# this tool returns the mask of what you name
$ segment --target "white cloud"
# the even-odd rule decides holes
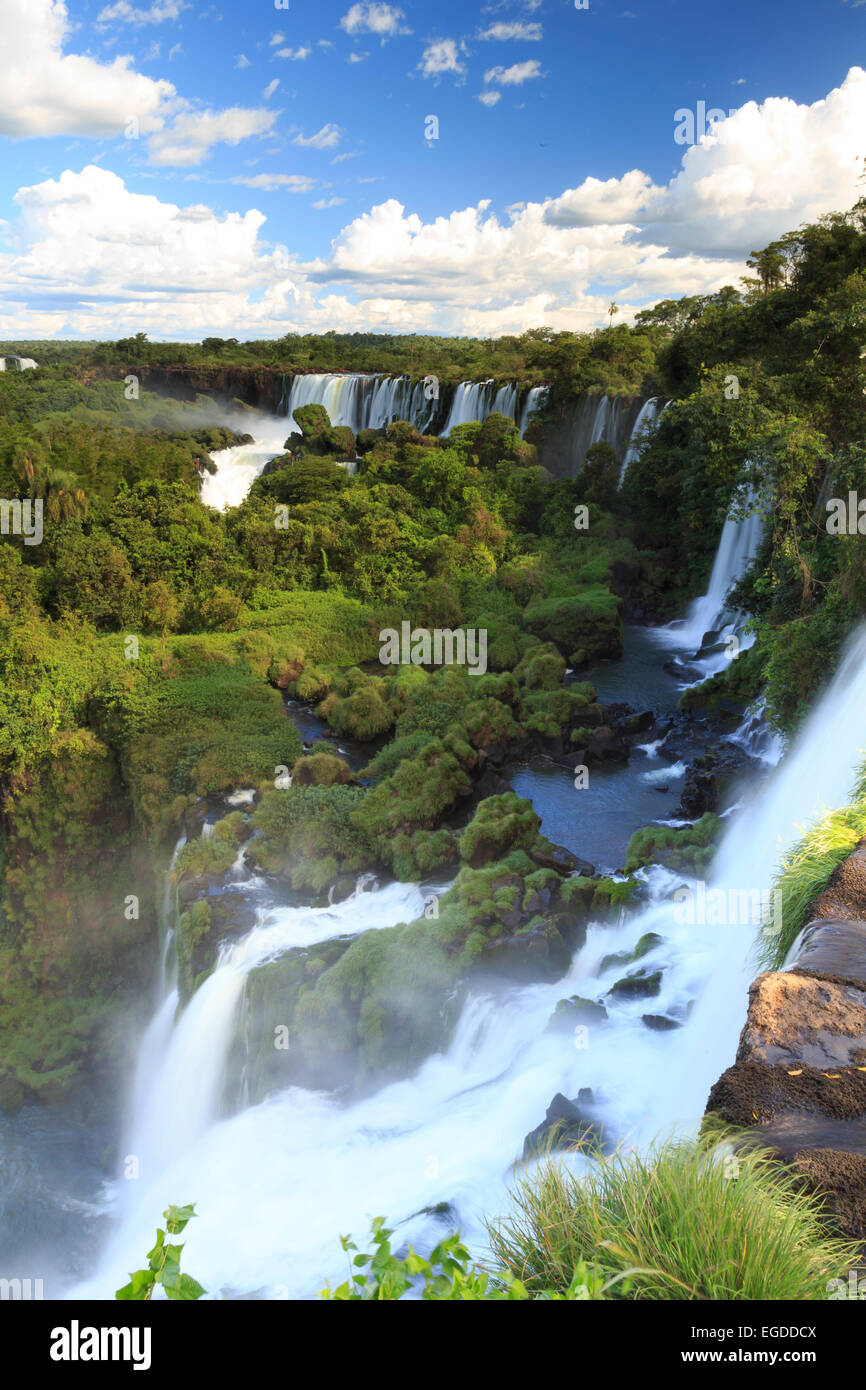
[[[285,43],[285,35],[281,33],[275,33],[269,41],[270,46],[278,46]]]
[[[238,54],[235,59],[234,68],[241,70],[248,68],[251,64],[249,59],[243,54]]]
[[[497,66],[488,70],[484,75],[485,83],[495,83],[499,85],[521,85],[525,82],[541,76],[539,61],[532,59],[507,67]]]
[[[478,34],[479,40],[491,40],[504,41],[511,40],[540,41],[543,36],[543,29],[541,23],[520,21],[501,21],[493,24],[487,29]]]
[[[308,192],[315,186],[316,180],[308,176],[302,175],[294,175],[261,173],[253,176],[237,176],[232,179],[232,183],[267,191],[282,189],[297,193]]]
[[[188,112],[178,116],[171,128],[155,133],[149,140],[149,160],[154,165],[187,167],[200,163],[215,145],[223,143],[233,146],[248,138],[266,133],[272,129],[277,118],[277,113],[264,109],[234,107],[218,112]]]
[[[655,186],[637,170],[602,185],[591,179],[550,204],[549,220],[561,227],[627,221],[642,225],[641,236],[661,239],[673,249],[712,256],[740,255],[829,210],[849,208],[861,193],[857,181],[862,166],[863,132],[866,127],[866,71],[854,66],[840,86],[812,105],[801,105],[788,98],[769,98],[761,104],[749,102],[715,127],[713,134],[685,150],[680,171],[663,189]]]
[[[360,53],[352,51],[349,55],[347,61],[351,64],[357,64],[362,62],[370,55],[367,53]]]
[[[320,210],[327,209],[341,205],[346,201],[344,197],[334,196],[327,199],[321,199],[313,203],[314,208]]]
[[[7,37],[0,49],[0,134],[22,137],[68,135],[102,137],[120,135],[135,116],[142,134],[159,129],[176,90],[170,82],[153,80],[133,70],[131,55],[116,57],[109,65],[83,55],[63,54],[63,46],[70,29],[66,8],[62,0],[0,0],[0,31]]]
[[[425,48],[418,66],[423,76],[437,78],[446,73],[452,73],[462,77],[466,72],[465,64],[460,60],[458,47],[455,39],[447,38],[432,42]]]
[[[136,8],[126,0],[116,0],[116,3],[104,7],[95,20],[96,25],[102,27],[119,20],[126,24],[138,26],[178,19],[181,11],[189,7],[181,0],[156,0],[146,9]]]
[[[288,47],[277,50],[275,57],[295,61],[302,61],[307,59],[312,53],[312,49],[308,46],[300,46],[295,48]]]
[[[340,21],[340,25],[346,33],[352,35],[363,32],[368,32],[379,36],[383,43],[389,38],[399,35],[407,35],[413,31],[404,25],[405,15],[404,10],[376,0],[370,3],[354,3]]]
[[[0,254],[0,334],[103,337],[107,321],[115,334],[141,330],[165,337],[197,338],[204,334],[276,336],[290,328],[307,331],[371,329],[497,335],[547,323],[558,329],[588,329],[605,323],[611,298],[620,303],[622,321],[658,298],[708,292],[739,281],[749,251],[806,220],[856,201],[866,115],[866,73],[854,68],[842,86],[811,107],[780,99],[742,108],[701,145],[686,150],[679,175],[661,187],[637,169],[610,180],[592,179],[552,200],[512,205],[502,221],[485,200],[426,221],[391,198],[347,222],[322,255],[307,262],[264,241],[261,211],[219,216],[203,205],[184,208],[129,191],[116,175],[94,165],[19,191],[20,220],[4,232],[17,254]],[[245,187],[304,191],[301,175],[251,175]]]
[[[478,94],[477,98],[482,104],[488,107],[495,106],[501,99],[501,92],[497,91],[490,90]]]
[[[265,99],[270,99],[279,87],[279,78],[274,78],[263,90],[262,94]]]
[[[327,124],[312,136],[306,137],[300,133],[294,137],[293,143],[301,147],[320,149],[318,150],[332,148],[338,144],[341,137],[340,128],[334,124]]]

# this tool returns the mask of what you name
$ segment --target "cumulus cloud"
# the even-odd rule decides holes
[[[641,224],[641,238],[663,239],[672,249],[713,256],[738,255],[830,210],[850,207],[859,195],[858,178],[862,168],[863,132],[866,127],[866,71],[854,66],[840,86],[812,105],[801,105],[786,97],[745,104],[684,152],[681,169],[665,187],[657,187],[637,169],[602,185],[592,178],[552,202],[547,220],[560,227],[628,221]]]
[[[62,53],[70,27],[64,0],[0,0],[0,31],[7,37],[0,50],[0,134],[22,137],[68,135],[101,137],[121,134],[134,117],[142,133],[159,129],[176,90],[170,82],[154,80],[135,71],[131,55],[116,57],[109,65],[83,55]]]
[[[297,193],[310,191],[316,185],[316,180],[311,177],[303,175],[290,175],[278,173],[262,173],[252,176],[237,176],[232,179],[233,184],[243,185],[256,189],[270,191],[281,189]]]
[[[11,337],[66,333],[98,338],[110,320],[113,332],[145,330],[159,336],[199,337],[205,332],[272,336],[287,331],[361,330],[447,332],[496,335],[546,323],[560,329],[586,329],[606,323],[608,302],[615,297],[624,319],[658,298],[710,292],[739,280],[749,251],[805,220],[849,206],[858,198],[866,98],[866,73],[854,68],[843,85],[812,107],[778,99],[744,108],[682,156],[680,173],[664,186],[634,168],[618,179],[591,179],[553,199],[515,204],[502,219],[485,200],[427,221],[392,198],[349,220],[322,255],[307,261],[264,240],[264,215],[258,210],[221,216],[201,205],[184,208],[129,191],[115,174],[94,166],[19,191],[19,221],[4,232],[17,253],[0,255],[0,332]],[[243,180],[248,188],[305,191],[303,176],[254,174]],[[330,138],[328,125],[306,142]],[[326,191],[319,203],[334,206]]]
[[[447,38],[432,42],[424,50],[418,68],[425,78],[432,77],[437,79],[448,72],[460,77],[465,75],[466,68],[459,55],[458,45],[454,39]]]
[[[543,29],[541,24],[536,22],[516,21],[501,21],[493,24],[477,35],[480,40],[491,40],[504,41],[511,40],[540,41],[543,36]]]
[[[478,94],[478,100],[484,105],[488,107],[495,106],[501,99],[501,92],[493,90],[489,90]]]
[[[222,111],[187,112],[179,116],[170,128],[153,134],[149,140],[149,160],[154,165],[187,167],[199,164],[216,144],[236,145],[243,140],[269,132],[276,122],[277,114],[266,109],[233,107]]]
[[[126,0],[116,0],[116,3],[104,7],[97,17],[96,23],[98,27],[105,27],[118,20],[124,23],[139,26],[177,19],[182,11],[189,6],[180,0],[155,0],[148,9],[136,8]]]
[[[300,46],[296,48],[286,47],[277,50],[275,57],[294,61],[303,61],[311,55],[312,49],[308,46]]]
[[[484,75],[484,81],[488,84],[493,83],[504,86],[515,85],[521,85],[525,82],[541,76],[539,61],[532,59],[508,67],[498,66],[489,69]]]
[[[335,147],[339,142],[342,133],[338,125],[332,124],[326,124],[319,131],[308,137],[299,132],[294,138],[293,143],[301,147],[317,149],[321,150]]]
[[[389,38],[399,35],[407,35],[413,31],[404,25],[405,15],[404,10],[376,0],[369,3],[354,3],[340,21],[340,27],[351,36],[365,31],[379,36],[383,43]]]

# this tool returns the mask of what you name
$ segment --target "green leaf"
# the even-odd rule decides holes
[[[169,1234],[179,1234],[196,1214],[194,1204],[180,1207],[171,1206],[164,1212],[167,1228]]]
[[[127,1301],[147,1301],[155,1281],[151,1270],[141,1270],[131,1274],[131,1282],[117,1291],[115,1296],[116,1300]]]
[[[180,1275],[177,1282],[166,1288],[167,1297],[174,1301],[194,1301],[200,1299],[207,1291],[191,1276],[185,1273]]]

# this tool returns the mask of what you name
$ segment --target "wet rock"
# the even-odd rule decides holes
[[[674,677],[679,681],[691,683],[701,680],[705,674],[700,668],[694,665],[690,665],[677,658],[673,658],[663,663],[663,670]]]
[[[595,869],[585,861],[581,860],[569,850],[561,846],[549,844],[537,844],[530,851],[530,856],[535,864],[541,868],[548,868],[566,876],[576,872],[589,877],[594,876]]]
[[[626,999],[636,999],[653,996],[660,993],[661,985],[661,971],[650,972],[642,970],[624,977],[616,982],[609,992],[612,997]]]
[[[797,959],[793,968],[799,974],[815,974],[840,982],[866,987],[866,921],[857,919],[839,920],[824,918],[809,924],[805,930]]]
[[[741,1035],[736,1061],[760,1060],[772,1065],[783,1063],[793,1067],[800,1063],[818,1069],[848,1068],[866,1062],[866,991],[793,972],[771,972],[759,976],[750,987],[747,1021]]]
[[[572,1034],[577,1026],[591,1026],[601,1024],[607,1020],[607,1011],[602,1003],[576,996],[558,1001],[545,1031],[560,1034]]]
[[[546,921],[506,937],[495,938],[486,942],[477,958],[477,964],[483,971],[516,979],[559,979],[569,968],[572,954],[554,922]]]
[[[650,1014],[643,1015],[641,1020],[651,1031],[669,1031],[682,1027],[681,1023],[664,1015]]]
[[[555,1095],[547,1109],[544,1120],[525,1137],[522,1160],[526,1162],[550,1152],[585,1145],[590,1147],[603,1145],[603,1128],[592,1112],[594,1095],[590,1088],[582,1088],[574,1102],[560,1093]]]
[[[628,747],[618,730],[614,729],[609,725],[601,725],[592,731],[586,743],[586,758],[588,763],[599,762],[626,761],[628,757]]]
[[[687,772],[685,784],[682,791],[680,805],[673,814],[684,819],[696,820],[706,812],[715,810],[718,799],[718,788],[716,778],[712,773],[699,771],[689,768]]]

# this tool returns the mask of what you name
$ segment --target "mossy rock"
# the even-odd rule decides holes
[[[323,786],[344,785],[352,780],[352,772],[348,763],[343,759],[326,751],[315,751],[307,756],[303,756],[296,761],[292,770],[292,781],[295,786]]]

